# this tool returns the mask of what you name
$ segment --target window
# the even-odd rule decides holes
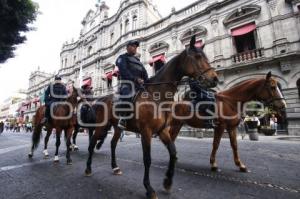
[[[120,37],[122,35],[123,31],[123,26],[121,22],[120,27]]]
[[[138,29],[137,28],[137,16],[133,16],[132,26],[132,30]]]
[[[125,32],[126,34],[129,30],[129,19],[126,19],[125,24]]]
[[[61,67],[65,66],[64,65],[64,60],[62,60],[61,63]]]
[[[233,41],[234,43],[236,48],[236,52],[239,53],[250,51],[256,49],[256,41],[255,37],[256,31],[256,25],[253,23],[249,24],[247,24],[237,28],[231,30],[231,33],[233,37]]]
[[[65,58],[65,67],[67,67],[67,58]]]
[[[88,51],[88,55],[89,57],[92,53],[92,46],[89,46]]]
[[[114,37],[114,33],[112,32],[110,36],[110,45],[114,44],[113,43]]]
[[[73,64],[77,63],[76,62],[76,56],[74,56],[73,59]]]

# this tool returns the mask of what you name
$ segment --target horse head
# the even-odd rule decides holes
[[[77,105],[80,99],[82,98],[79,90],[75,87],[74,86],[73,84],[68,91],[69,91],[68,97],[67,100],[68,101],[73,105]]]
[[[272,75],[270,71],[266,76],[263,87],[262,88],[264,89],[257,89],[259,90],[258,95],[257,97],[263,101],[268,105],[272,105],[275,109],[280,110],[282,110],[286,108],[287,107],[286,102],[279,88],[277,80],[274,77],[273,79]]]
[[[204,46],[200,47],[196,47],[196,37],[195,35],[191,37],[189,49],[188,47],[183,53],[182,56],[183,63],[181,63],[183,67],[183,71],[186,76],[194,77],[195,79],[199,80],[200,84],[207,87],[214,87],[216,86],[218,82],[218,78],[217,74],[214,69],[209,63],[207,57],[203,51]]]

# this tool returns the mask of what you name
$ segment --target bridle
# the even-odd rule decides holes
[[[192,65],[195,71],[198,71],[198,68],[200,68],[200,73],[195,76],[196,80],[198,80],[200,84],[205,85],[206,83],[204,82],[211,81],[206,78],[205,74],[211,70],[214,70],[214,68],[210,67],[202,71],[201,70],[202,67],[201,67],[193,56],[189,55],[188,49],[186,49],[187,57],[189,57],[192,61]]]
[[[264,103],[268,106],[273,106],[274,102],[280,100],[285,100],[285,98],[283,97],[277,97],[273,96],[271,89],[272,89],[270,85],[268,84],[268,80],[265,80],[265,82],[263,86],[254,94],[255,98],[260,101],[264,101]],[[271,95],[270,99],[266,100],[261,100],[259,96],[257,96],[258,93],[262,93],[261,92],[265,87],[268,93],[270,97]],[[277,85],[276,86],[277,88]]]

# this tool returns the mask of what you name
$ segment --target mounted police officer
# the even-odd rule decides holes
[[[195,110],[195,111],[199,111],[206,118],[202,118],[204,119],[204,128],[215,128],[214,119],[212,119],[214,112],[215,114],[215,109],[216,101],[214,91],[210,89],[206,88],[202,86],[201,85],[198,80],[189,79],[189,85],[191,89],[191,90],[195,95],[192,100],[192,102],[195,106],[193,107],[197,108],[196,104],[199,103],[199,110]],[[211,112],[212,114],[208,113]]]
[[[45,116],[42,121],[43,124],[50,121],[51,117],[50,113],[51,104],[55,102],[65,101],[67,97],[67,91],[65,86],[61,81],[61,77],[57,75],[56,77],[55,75],[55,80],[54,84],[50,84],[47,88],[45,92],[45,104],[46,108],[45,112]]]
[[[121,55],[117,58],[116,63],[119,69],[121,83],[120,92],[120,102],[131,102],[132,98],[137,90],[143,88],[143,83],[148,80],[148,75],[146,70],[136,55],[137,53],[137,49],[139,46],[139,41],[135,40],[132,40],[127,43],[127,53]],[[126,112],[122,112],[120,115],[120,119],[118,125],[119,128],[124,129],[126,128],[126,122],[125,118],[131,113]],[[123,109],[129,107],[125,104],[120,104]]]

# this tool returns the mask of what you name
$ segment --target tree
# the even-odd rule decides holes
[[[14,50],[16,49],[16,45],[23,43],[26,39],[24,33],[33,29],[28,25],[35,20],[38,12],[38,5],[30,0],[0,0],[0,59],[0,63],[4,63],[8,58],[14,57]]]

